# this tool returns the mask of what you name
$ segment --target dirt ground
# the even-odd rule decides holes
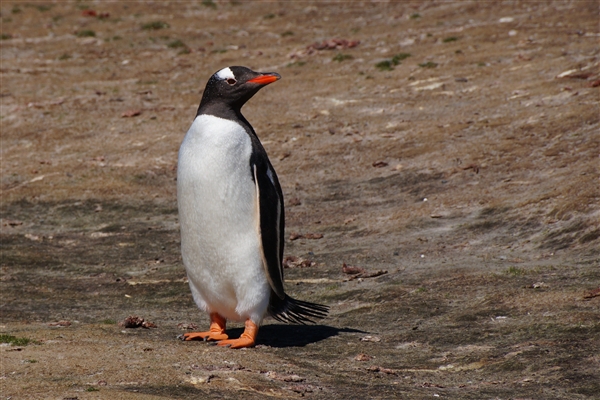
[[[1,264],[1,399],[313,398],[324,399],[460,398],[465,399],[600,399],[600,316],[599,97],[600,89],[598,1],[512,2],[232,2],[1,2]],[[262,326],[256,348],[237,351],[175,339],[187,329],[207,327],[208,317],[199,313],[191,297],[180,256],[175,176],[178,147],[195,114],[204,85],[212,73],[228,65],[244,65],[259,71],[277,71],[283,78],[258,93],[244,109],[270,155],[282,183],[286,202],[289,268],[285,269],[287,291],[294,297],[331,306],[330,317],[312,326],[283,325],[269,319]],[[127,329],[117,324],[132,314],[156,324],[156,328]],[[230,335],[240,335],[243,324],[231,324]],[[362,272],[354,275],[343,272],[344,263]]]

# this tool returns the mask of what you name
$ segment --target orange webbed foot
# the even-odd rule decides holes
[[[236,339],[222,340],[217,343],[217,346],[221,346],[228,347],[234,349],[253,347],[255,345],[255,341],[258,331],[258,327],[255,323],[248,319],[245,324],[245,329],[240,338]]]
[[[224,347],[228,347],[232,349],[237,349],[241,348],[252,347],[255,345],[255,341],[253,340],[254,339],[241,337],[237,339],[231,339],[219,341],[219,342],[215,344],[218,346]]]
[[[218,332],[207,331],[203,332],[189,332],[182,335],[184,341],[196,340],[200,339],[206,341],[220,341],[228,339],[228,335],[224,333]]]
[[[192,332],[186,333],[182,335],[182,340],[187,341],[201,339],[205,341],[220,341],[228,339],[228,335],[225,333],[226,323],[226,319],[216,313],[211,313],[210,316],[211,322],[210,326],[209,331],[201,332]]]

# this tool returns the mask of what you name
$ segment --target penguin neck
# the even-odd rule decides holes
[[[244,126],[246,128],[252,129],[249,123],[246,119],[241,112],[241,107],[235,106],[230,105],[225,103],[201,102],[201,103],[197,111],[196,117],[200,115],[210,115],[221,118],[237,122]]]

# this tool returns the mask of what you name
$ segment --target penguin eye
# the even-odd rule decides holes
[[[232,78],[228,78],[226,81],[228,84],[232,86],[236,84],[236,80]]]

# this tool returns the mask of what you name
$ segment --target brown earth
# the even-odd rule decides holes
[[[599,271],[600,225],[598,171],[599,135],[599,58],[598,2],[460,2],[376,3],[124,2],[1,3],[2,258],[1,263],[1,398],[19,399],[294,398],[490,398],[573,399],[598,398],[600,391],[600,320]],[[229,65],[244,65],[260,71],[278,71],[284,78],[261,91],[244,109],[270,154],[286,195],[287,231],[286,255],[306,259],[303,269],[294,262],[286,271],[287,289],[294,297],[331,305],[330,317],[313,326],[288,326],[266,320],[255,348],[237,351],[175,339],[192,323],[203,329],[209,320],[194,306],[181,264],[175,190],[177,149],[194,116],[205,82],[214,71]],[[127,329],[116,324],[133,314],[155,323],[157,328]],[[366,270],[360,278],[343,272],[342,264]],[[232,324],[231,335],[239,335],[242,324]]]

